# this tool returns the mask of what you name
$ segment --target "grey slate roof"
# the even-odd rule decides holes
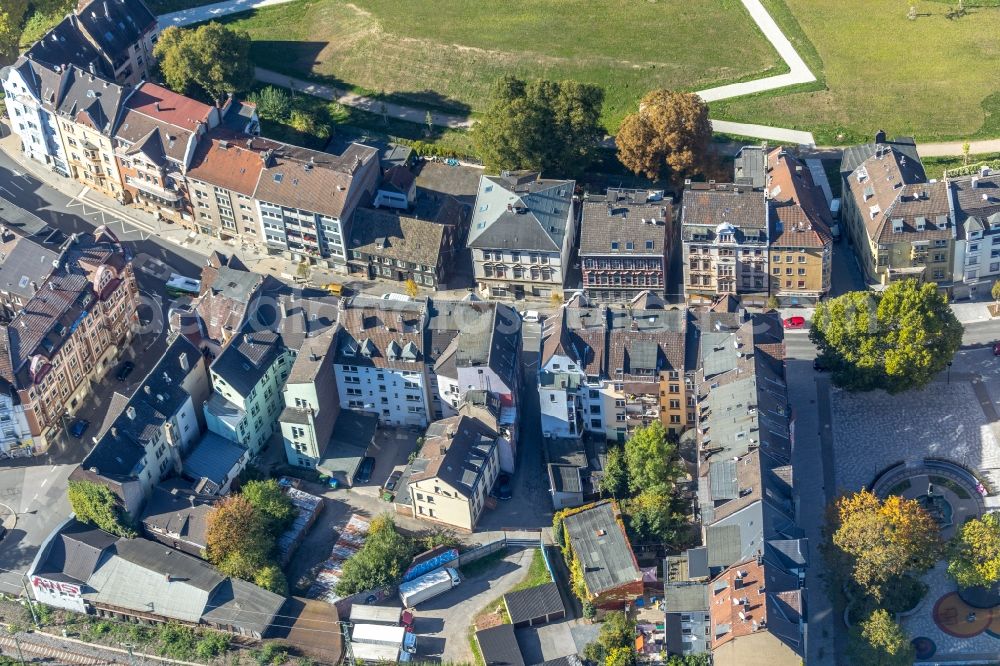
[[[704,242],[715,240],[720,231],[730,229],[739,243],[748,242],[766,243],[768,234],[767,205],[764,192],[745,186],[718,183],[709,185],[692,184],[683,192],[681,218],[682,240]]]
[[[505,624],[476,632],[476,639],[479,645],[481,654],[486,666],[524,666],[524,661],[517,642],[513,626],[508,624]]]
[[[177,487],[170,489],[164,486],[155,486],[144,509],[142,522],[148,531],[166,536],[175,535],[184,540],[197,545],[202,548],[206,547],[208,515],[211,511],[216,498],[207,497]]]
[[[766,162],[764,149],[760,146],[743,146],[734,161],[734,182],[738,185],[748,185],[756,189],[766,187]]]
[[[156,18],[141,0],[94,0],[78,12],[78,20],[81,27],[98,46],[100,51],[111,64],[127,54],[130,47],[142,38],[144,34],[156,28]]]
[[[482,476],[498,442],[499,434],[484,422],[466,415],[462,414],[433,422],[427,428],[425,442],[420,455],[430,460],[424,472],[411,474],[411,482],[434,478],[438,478],[450,485],[466,497],[471,497],[473,488]]]
[[[35,572],[47,578],[62,579],[85,583],[97,568],[104,554],[117,542],[118,538],[93,526],[77,521],[73,521],[54,538],[48,553]]]
[[[641,580],[642,577],[627,537],[616,519],[614,506],[610,501],[605,501],[566,517],[564,523],[571,546],[581,562],[588,591],[593,595]]]
[[[875,155],[877,143],[870,142],[865,144],[852,146],[845,148],[842,153],[840,172],[842,178],[851,173],[864,162]],[[926,180],[919,157],[914,139],[910,137],[896,137],[890,141],[886,141],[883,145],[887,145],[900,154],[905,155],[910,162],[914,164],[914,168],[920,168],[920,174],[913,174],[919,180]]]
[[[544,619],[546,615],[553,616],[564,612],[564,608],[559,592],[558,586],[554,581],[538,586],[508,593],[504,595],[504,601],[512,623],[517,624],[526,621]]]
[[[154,367],[138,385],[109,428],[102,433],[98,442],[80,465],[86,469],[96,468],[101,476],[119,480],[130,479],[136,472],[136,467],[142,460],[145,454],[145,445],[190,397],[181,384],[186,374],[181,368],[181,357],[185,356],[192,369],[201,357],[201,352],[183,336],[178,336],[170,344]],[[135,416],[131,417],[128,412],[129,407],[134,408]]]
[[[123,101],[127,96],[125,88],[95,76],[77,67],[70,67],[64,74],[65,79],[63,93],[58,103],[57,112],[92,127],[109,138],[114,131],[120,115]]]
[[[34,295],[54,269],[53,262],[59,256],[56,252],[26,238],[16,238],[0,245],[0,290],[13,294],[26,301]]]
[[[79,30],[76,16],[67,16],[27,50],[24,55],[33,60],[55,67],[70,64],[89,70],[92,64],[99,75],[112,79],[115,72],[111,72],[109,64]]]
[[[365,208],[356,209],[352,226],[349,248],[366,254],[412,262],[429,266],[433,271],[444,258],[442,252],[448,226],[460,224],[462,216],[461,206],[449,196],[433,218],[418,218],[404,211],[380,210]]]
[[[665,256],[667,232],[673,215],[672,202],[668,199],[650,199],[648,191],[609,189],[604,196],[590,196],[583,205],[579,249],[580,255],[621,256],[637,256],[646,255]]]
[[[488,366],[507,383],[508,387],[512,387],[519,369],[518,345],[520,340],[521,319],[510,306],[502,303],[470,301],[428,301],[425,349],[428,355],[428,362],[433,365],[436,373],[451,377],[457,376],[456,367]]]
[[[573,205],[574,181],[543,179],[535,172],[506,172],[498,176],[482,176],[474,209],[468,243],[471,248],[560,252],[574,212]]]
[[[218,486],[224,485],[224,479],[243,457],[248,450],[212,432],[206,432],[183,462],[183,469],[186,476],[195,480],[206,478],[212,481]]]
[[[240,394],[245,397],[260,380],[283,351],[277,334],[269,330],[257,331],[248,324],[240,334],[230,342],[219,357],[212,363],[211,370],[220,376]]]
[[[987,175],[979,175],[948,179],[949,187],[954,208],[959,238],[968,237],[969,231],[981,231],[987,234],[996,234],[1000,229],[1000,173],[991,173]]]

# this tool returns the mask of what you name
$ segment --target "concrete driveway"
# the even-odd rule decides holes
[[[524,578],[531,562],[533,551],[524,549],[513,549],[501,560],[487,570],[463,581],[459,586],[439,596],[420,604],[415,613],[415,631],[418,635],[417,652],[419,660],[449,663],[472,663],[473,659],[467,638],[467,631],[474,617]]]

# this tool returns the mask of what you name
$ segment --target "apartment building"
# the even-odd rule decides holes
[[[339,320],[341,330],[338,337],[335,362],[336,385],[341,407],[376,415],[382,424],[425,427],[430,420],[425,363],[424,338],[427,305],[425,301],[389,300],[360,295],[341,301]]]
[[[769,236],[770,292],[783,305],[813,304],[830,292],[831,285],[833,242],[831,230],[833,219],[821,189],[814,183],[808,167],[781,147],[771,150],[766,157],[767,195],[768,199],[770,232]]]
[[[124,188],[115,153],[114,133],[122,114],[125,101],[130,97],[132,90],[109,82],[75,67],[69,67],[64,72],[62,95],[57,98],[56,107],[57,122],[71,177],[92,188],[120,201],[124,201]]]
[[[341,272],[347,273],[347,241],[350,237],[352,217],[356,208],[373,194],[380,175],[378,150],[354,142],[340,156],[269,141],[261,151],[262,169],[253,195],[261,222],[263,239],[267,246],[292,260],[318,262]]]
[[[994,282],[1000,278],[1000,173],[983,166],[978,172],[965,176],[950,178],[946,180],[955,221],[956,234],[953,281],[953,294],[955,298],[980,298],[990,293]]]
[[[458,415],[435,421],[428,426],[419,457],[413,462],[408,489],[414,517],[469,532],[475,529],[500,470],[499,433],[483,421],[467,415]]]
[[[795,519],[791,449],[792,423],[784,374],[783,329],[776,313],[745,318],[735,327],[715,327],[702,333],[697,429],[698,509],[704,540],[703,566],[698,573],[707,573],[706,592],[709,599],[710,630],[707,641],[716,664],[800,664],[805,653],[806,625],[804,582],[808,548]],[[683,626],[672,625],[676,633],[683,631]]]
[[[588,197],[582,207],[579,256],[582,269],[584,292],[591,302],[628,302],[642,291],[649,290],[664,293],[672,239],[673,209],[671,200],[663,198],[663,191],[650,192],[643,190],[609,189],[605,195]]]
[[[69,169],[55,114],[56,99],[61,96],[64,79],[62,68],[56,69],[21,56],[13,65],[0,70],[0,84],[2,84],[11,130],[19,136],[23,152],[29,157],[65,176],[69,176]]]
[[[390,209],[358,208],[355,212],[349,244],[349,267],[352,273],[362,274],[368,279],[380,278],[401,281],[412,279],[417,285],[434,289],[444,285],[456,260],[456,241],[464,226],[465,210],[452,196],[441,197],[425,195],[413,198],[412,207],[406,210]]]
[[[210,131],[200,143],[190,166],[185,175],[192,200],[194,224],[199,233],[215,236],[225,240],[234,239],[253,244],[261,243],[263,238],[261,222],[253,196],[264,164],[258,149],[263,149],[264,142],[251,135],[243,136],[223,129]]]
[[[210,392],[206,362],[199,350],[181,335],[173,339],[160,359],[129,396],[115,393],[98,433],[96,445],[72,474],[71,479],[87,480],[104,485],[119,499],[122,507],[134,518],[138,518],[146,501],[151,497],[154,487],[169,475],[181,473],[183,458],[200,439],[204,428],[202,407]]]
[[[191,162],[199,141],[207,130],[219,123],[219,112],[217,108],[173,92],[155,84],[143,82],[135,89],[124,103],[121,118],[114,133],[116,153],[125,189],[125,201],[176,222],[193,220],[192,205],[184,175]]]
[[[0,328],[0,374],[9,384],[12,397],[23,406],[36,450],[44,450],[56,432],[66,426],[66,420],[90,391],[91,382],[99,382],[131,340],[137,318],[138,292],[131,264],[124,249],[110,231],[101,226],[93,233],[72,236],[61,249],[57,264],[22,310]]]
[[[611,380],[614,400],[614,434],[619,442],[624,442],[638,428],[659,420],[670,434],[678,435],[688,424],[686,418],[690,387],[686,384],[684,367],[687,312],[680,310],[648,309],[633,309],[624,311],[610,310],[609,315],[608,358],[608,372]],[[611,439],[612,425],[609,421],[605,426],[606,435]]]
[[[297,353],[283,391],[284,408],[279,418],[286,458],[291,465],[316,469],[326,452],[341,408],[334,368],[338,331],[336,327],[331,327],[315,337],[307,338]]]
[[[483,391],[497,398],[503,411],[502,422],[512,424],[516,418],[520,380],[521,319],[514,309],[504,304],[473,301],[428,301],[426,332],[426,351],[432,412],[437,419],[454,415],[470,391]]]
[[[562,293],[569,264],[569,256],[576,233],[576,213],[574,201],[575,181],[543,179],[538,172],[520,171],[482,176],[473,212],[467,246],[471,250],[477,287],[483,296],[522,298],[526,295],[544,297]]]
[[[75,66],[123,85],[136,85],[141,81],[150,79],[154,69],[153,49],[159,35],[159,27],[156,18],[141,0],[81,0],[75,9],[31,47],[25,54],[33,60],[53,66]]]
[[[538,385],[542,435],[554,438],[579,438],[584,432],[605,433],[606,417],[610,415],[613,421],[614,399],[607,372],[606,361],[608,331],[607,322],[607,310],[604,306],[588,307],[585,297],[579,296],[569,301],[558,315],[548,320],[542,334],[542,343],[538,377]]]
[[[859,263],[868,282],[884,286],[895,280],[911,278],[938,284],[942,290],[950,290],[953,277],[956,231],[949,205],[948,185],[944,182],[928,182],[912,139],[905,138],[888,141],[880,130],[875,142],[846,149],[841,162],[844,195],[842,217]]]
[[[539,375],[539,392],[543,434],[552,437],[579,437],[585,432],[602,435],[608,441],[623,442],[638,428],[659,420],[671,434],[679,434],[689,426],[694,397],[691,383],[685,372],[685,340],[687,333],[687,315],[685,310],[667,310],[662,299],[648,292],[632,300],[629,308],[622,310],[591,306],[581,298],[574,299],[564,308],[560,319],[544,330]]]
[[[270,329],[258,330],[248,323],[211,364],[210,373],[213,392],[204,406],[207,429],[250,450],[252,456],[260,452],[272,434],[284,407],[282,392],[290,371],[292,360],[279,335]]]
[[[709,303],[722,296],[732,295],[749,305],[762,305],[766,302],[769,283],[768,250],[769,212],[764,192],[749,185],[711,183],[705,184],[687,182],[683,194],[680,217],[683,252],[684,294],[690,304]]]

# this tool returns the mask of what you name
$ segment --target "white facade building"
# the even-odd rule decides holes
[[[0,71],[7,110],[12,131],[20,137],[24,153],[34,160],[51,167],[64,176],[70,175],[55,116],[52,110],[62,93],[63,74],[21,56],[15,64]]]

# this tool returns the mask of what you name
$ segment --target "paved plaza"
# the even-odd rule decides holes
[[[898,467],[890,473],[927,482],[923,471],[927,457],[950,460],[990,480],[995,488],[1000,488],[1000,436],[997,407],[1000,396],[1000,360],[987,348],[963,350],[956,355],[950,374],[944,373],[924,390],[891,395],[882,391],[851,393],[831,388],[829,394],[836,493],[852,492],[871,484],[877,475],[902,461],[906,469]],[[955,592],[956,585],[946,572],[946,564],[942,562],[921,578],[930,588],[919,606],[900,619],[911,638],[929,638],[935,646],[935,655],[927,663],[933,663],[938,659],[950,663],[965,659],[972,663],[1000,652],[1000,635],[985,629],[963,639],[944,631],[935,623],[934,610],[939,601]],[[1000,496],[985,497],[986,508],[1000,508]],[[976,614],[975,622],[990,621],[991,611]],[[961,630],[967,616],[956,619]],[[890,486],[896,482],[887,475],[886,480]]]
[[[835,481],[838,492],[857,490],[869,484],[880,471],[901,461],[915,465],[927,457],[945,458],[982,473],[1000,487],[1000,439],[993,400],[1000,396],[1000,359],[995,358],[988,349],[961,351],[955,358],[950,381],[945,373],[923,390],[894,395],[881,391],[851,393],[831,388],[830,399],[834,447]]]

